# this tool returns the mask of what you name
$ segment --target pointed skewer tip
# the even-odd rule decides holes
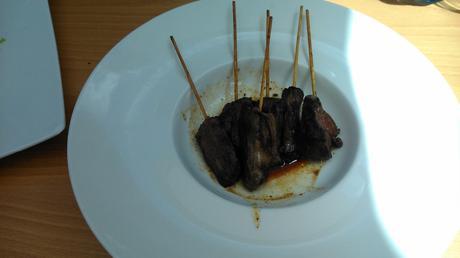
[[[193,93],[203,115],[206,120],[210,116],[208,116],[203,104],[201,100],[201,98],[198,92],[191,76],[186,65],[184,60],[176,43],[173,36],[171,34],[170,38],[180,62],[186,76],[186,78],[191,89]]]

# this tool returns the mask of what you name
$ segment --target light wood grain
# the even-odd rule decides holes
[[[457,96],[457,100],[460,100],[460,14],[445,10],[440,7],[434,5],[428,6],[418,6],[396,5],[386,4],[377,0],[332,0],[332,2],[354,9],[374,18],[390,27],[402,35],[411,42],[424,54],[428,57],[431,61],[440,71],[449,83]]]
[[[37,146],[0,160],[0,257],[105,257],[109,256],[96,239],[82,217],[72,192],[67,169],[66,142],[67,130],[57,137]],[[159,14],[188,2],[187,0],[160,1],[150,0],[100,0],[96,1],[88,0],[73,1],[69,0],[50,0],[50,4],[59,52],[67,118],[68,122],[77,97],[85,81],[94,67],[113,46],[132,30]],[[458,99],[460,99],[460,15],[452,13],[435,6],[423,7],[413,7],[389,5],[376,0],[334,0],[333,2],[356,9],[386,24],[404,36],[422,51],[442,73],[453,88]],[[445,258],[460,257],[460,233],[445,254]]]

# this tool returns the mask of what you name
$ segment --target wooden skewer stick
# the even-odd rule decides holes
[[[268,8],[266,11],[266,36],[268,33],[268,26],[270,14],[270,10]]]
[[[263,102],[264,94],[264,90],[266,75],[266,51],[265,49],[264,56],[262,71],[262,74],[259,97],[259,110],[262,111]],[[267,19],[266,28],[266,45],[267,45],[268,27],[268,20],[270,19]]]
[[[316,82],[314,68],[313,62],[312,43],[311,37],[310,18],[309,11],[307,8],[306,13],[306,22],[308,39],[309,51],[309,68],[311,80],[312,91],[312,95],[315,96],[317,95],[316,88]]]
[[[197,101],[199,105],[201,111],[205,119],[209,118],[204,107],[201,100],[200,95],[199,95],[195,85],[184,61],[179,49],[173,36],[170,36],[171,41],[175,49],[177,55],[180,61],[186,76],[188,82]]]
[[[265,77],[266,75],[265,83],[266,81],[265,88],[266,91],[264,96],[269,97],[270,91],[270,50],[268,47],[268,54],[267,61]],[[270,14],[270,10],[267,9],[266,14],[266,23],[267,35],[268,33],[268,25]]]
[[[268,55],[268,51],[270,43],[271,32],[272,24],[273,17],[271,15],[269,18],[268,28],[266,38],[266,44],[264,60],[263,72],[262,79],[261,87],[260,91],[259,106],[259,110],[262,111],[263,104],[264,92],[263,88],[264,88],[265,81],[264,79],[266,75],[267,59]]]
[[[265,96],[263,95],[265,83],[266,77],[266,64],[267,66],[266,59],[266,52],[264,52],[264,58],[262,70],[262,76],[260,90],[260,95],[259,99],[261,99]],[[266,47],[267,45],[267,41],[269,22],[270,12],[268,9],[266,13],[267,14],[266,19],[266,39],[265,37]],[[262,105],[261,103],[260,105],[261,101],[259,101],[260,110],[262,109],[263,101],[263,100],[262,101]]]
[[[235,1],[232,2],[233,18],[233,60],[234,80],[234,99],[237,100],[238,98],[238,61],[237,42],[237,30],[236,11],[236,5]]]
[[[294,56],[293,72],[292,85],[294,87],[296,87],[296,85],[298,74],[297,76],[298,70],[298,59],[299,51],[300,41],[302,26],[303,6],[300,6],[300,9],[298,23],[298,27],[296,39],[295,53]]]

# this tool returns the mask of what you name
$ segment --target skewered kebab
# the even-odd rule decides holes
[[[300,130],[300,109],[304,95],[301,89],[296,87],[298,66],[298,60],[302,22],[303,6],[300,6],[298,24],[294,57],[292,85],[289,87],[283,90],[281,99],[285,107],[282,144],[280,150],[286,163],[289,163],[299,158],[299,144]]]
[[[183,59],[172,35],[171,40],[185,72],[187,78],[205,119],[201,125],[196,136],[197,141],[206,162],[214,174],[218,182],[224,187],[231,186],[239,180],[240,176],[246,188],[250,190],[254,190],[263,183],[268,173],[268,169],[283,164],[277,151],[277,146],[276,125],[273,115],[260,112],[251,100],[247,98],[240,99],[227,105],[222,115],[218,117],[208,117],[206,112]],[[269,47],[272,19],[270,16],[267,38],[267,48]],[[239,131],[234,131],[236,127]]]
[[[323,108],[320,100],[317,96],[307,95],[304,100],[302,110],[302,123],[305,137],[304,139],[306,144],[303,150],[302,157],[304,159],[317,161],[330,159],[332,156],[331,150],[335,148],[340,148],[343,144],[342,140],[338,136],[340,130],[337,126],[332,118]]]
[[[282,165],[282,161],[279,156],[278,149],[279,146],[278,141],[276,121],[272,114],[267,114],[263,113],[257,108],[256,103],[249,98],[241,98],[229,103],[225,105],[221,114],[219,117],[224,127],[231,139],[234,146],[242,168],[242,181],[244,186],[249,190],[254,190],[262,184],[268,175],[269,169]],[[261,84],[260,93],[262,97],[264,93],[264,87],[269,87],[269,81],[264,80],[268,65],[268,56],[270,45],[270,39],[272,23],[272,18],[267,10],[266,46],[263,71],[264,75]],[[237,59],[234,54],[234,79],[236,81],[238,72],[235,68],[236,67]],[[236,24],[235,5],[233,2],[233,24]],[[234,32],[234,42],[236,39],[236,32]],[[234,53],[237,51],[234,43]],[[263,101],[258,104],[263,106]],[[236,26],[232,27],[236,30]]]
[[[243,167],[242,181],[244,185],[248,190],[252,191],[258,188],[265,180],[269,174],[270,170],[283,164],[278,151],[278,144],[277,127],[275,117],[270,113],[265,113],[260,110],[263,105],[263,98],[260,98],[259,107],[246,107],[241,114],[240,125],[240,134],[242,157],[242,169]],[[268,27],[266,37],[266,45],[264,61],[263,78],[266,76],[267,68],[268,51],[270,46],[271,31],[273,19],[271,15],[268,19]],[[263,97],[265,84],[262,78],[260,93]]]
[[[209,117],[201,125],[196,135],[197,141],[203,153],[204,160],[214,174],[219,184],[225,187],[231,186],[240,180],[241,169],[240,162],[234,147],[229,137],[217,117]]]
[[[282,165],[282,161],[279,156],[278,149],[279,146],[278,141],[276,121],[273,115],[263,113],[257,108],[256,103],[249,98],[242,98],[225,105],[221,114],[219,117],[224,127],[227,131],[231,138],[241,163],[242,171],[242,181],[244,186],[249,190],[254,190],[264,182],[268,174],[270,169]],[[267,11],[266,47],[264,60],[263,77],[261,84],[260,94],[263,96],[264,92],[264,87],[268,87],[269,82],[264,80],[268,64],[268,56],[272,23],[272,18]],[[258,105],[264,105],[262,100]],[[235,57],[233,63],[237,62]]]
[[[283,159],[287,163],[289,163],[298,159],[299,159],[299,152],[301,141],[299,141],[301,133],[300,122],[300,109],[302,101],[304,94],[299,88],[292,86],[283,90],[282,95],[281,101],[285,109],[284,114],[284,122],[282,130],[282,137],[281,139],[282,143],[280,149]]]
[[[303,6],[301,5],[299,15],[295,51],[294,56],[292,85],[282,91],[282,95],[281,99],[270,98],[268,99],[269,104],[265,105],[263,111],[271,113],[274,115],[277,121],[279,136],[279,151],[285,163],[290,163],[298,159],[299,159],[299,146],[301,134],[300,123],[300,109],[304,95],[301,89],[296,87],[297,78],[298,56],[302,23]],[[268,77],[266,81],[270,81]],[[267,90],[267,97],[269,96]]]
[[[220,120],[225,130],[230,137],[233,144],[238,150],[241,142],[240,137],[239,125],[242,112],[248,108],[255,107],[256,103],[249,98],[245,97],[226,104],[223,109],[219,117]]]
[[[312,91],[312,95],[308,95],[304,98],[302,110],[302,116],[301,121],[303,128],[303,141],[306,143],[302,151],[302,158],[309,160],[327,160],[331,158],[332,154],[331,152],[333,148],[340,148],[343,144],[342,140],[338,136],[340,130],[332,118],[323,108],[320,100],[317,96],[316,87],[316,82],[313,61],[311,35],[309,10],[306,10],[306,22],[308,38],[309,52],[309,61]]]
[[[277,147],[278,151],[281,148],[283,131],[284,119],[285,107],[283,103],[280,98],[270,97],[270,50],[271,49],[267,48],[267,54],[264,58],[264,65],[262,71],[262,81],[260,99],[263,103],[259,103],[261,107],[261,111],[265,113],[271,113],[275,117],[276,125],[276,130],[278,139],[277,143]],[[268,24],[270,16],[270,12],[268,9],[266,12],[266,35],[268,35]],[[263,97],[263,86],[265,82],[265,97]]]
[[[262,111],[265,113],[269,113],[273,115],[275,119],[276,123],[276,130],[278,139],[277,144],[277,149],[280,150],[282,142],[284,123],[285,106],[284,104],[280,98],[272,97],[264,97],[264,99]]]
[[[277,141],[276,122],[273,114],[260,112],[257,108],[249,108],[243,112],[240,123],[240,127],[242,146],[241,146],[243,161],[243,167],[242,181],[244,185],[248,190],[253,191],[263,184],[269,173],[273,169],[282,165],[283,162],[279,155],[277,147],[278,145]]]
[[[289,162],[299,158],[313,160],[324,160],[331,157],[330,150],[334,147],[339,147],[343,144],[338,136],[339,130],[330,116],[322,108],[321,103],[317,97],[313,69],[311,69],[312,79],[313,96],[305,96],[302,117],[300,121],[300,107],[302,103],[303,93],[300,89],[296,87],[298,52],[302,15],[302,6],[299,18],[292,86],[283,90],[282,99],[269,97],[269,46],[272,22],[272,18],[267,10],[267,33],[265,54],[259,101],[258,105],[249,98],[237,99],[238,76],[237,61],[235,4],[233,1],[234,55],[234,73],[235,101],[226,104],[220,116],[208,118],[192,80],[173,38],[171,38],[185,72],[190,85],[205,118],[197,133],[196,138],[201,149],[205,160],[221,185],[225,187],[232,185],[241,178],[244,185],[250,191],[257,189],[265,180],[269,172],[273,169],[280,166],[285,162]],[[310,68],[313,68],[308,9],[307,11],[307,26],[309,41]],[[264,99],[264,86],[266,95]]]
[[[219,117],[209,117],[202,103],[196,88],[178,47],[173,36],[169,36],[185,73],[189,84],[200,107],[200,109],[205,119],[203,123],[200,126],[196,138],[202,152],[205,160],[221,186],[227,187],[233,185],[239,180],[241,172],[241,167],[234,147],[230,138],[220,122]]]
[[[236,6],[235,1],[232,1],[233,33],[233,51],[234,49],[233,58],[234,92],[234,101],[226,104],[223,109],[219,117],[227,133],[230,137],[238,153],[240,153],[239,149],[240,145],[239,128],[239,123],[241,115],[242,110],[246,107],[251,107],[255,105],[255,104],[251,99],[246,97],[238,99],[238,67],[237,44],[237,29],[236,10]]]
[[[259,104],[259,110],[251,99],[247,98],[242,98],[225,105],[219,119],[229,134],[241,163],[242,171],[242,181],[244,186],[249,190],[255,190],[265,181],[270,169],[282,165],[282,161],[279,156],[278,149],[278,141],[276,121],[273,115],[260,112],[260,106],[263,105],[263,99]],[[265,75],[267,71],[268,59],[272,21],[272,17],[267,16],[266,45],[263,73],[260,92],[262,97],[264,93],[264,86],[268,88],[268,81],[264,81]],[[234,64],[237,62],[234,55]]]

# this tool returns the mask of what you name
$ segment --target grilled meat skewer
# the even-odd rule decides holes
[[[301,122],[303,129],[303,142],[305,142],[302,152],[302,159],[318,161],[322,161],[330,159],[333,156],[331,152],[333,148],[340,148],[343,144],[342,140],[338,136],[340,130],[332,118],[323,108],[320,100],[317,96],[307,95],[304,100],[302,110],[302,118]]]
[[[265,180],[270,170],[283,164],[283,162],[279,155],[277,147],[278,145],[278,141],[275,117],[271,114],[261,112],[256,108],[246,108],[242,114],[240,122],[240,132],[243,169],[242,177],[242,181],[244,185],[248,190],[252,191],[259,187]]]
[[[196,135],[196,139],[203,154],[204,159],[221,186],[226,187],[233,185],[240,179],[241,167],[234,147],[227,133],[217,117],[209,117],[201,125]]]
[[[282,133],[280,151],[281,155],[286,163],[289,163],[299,158],[299,151],[298,144],[300,137],[300,111],[302,100],[304,95],[301,89],[292,86],[283,90],[282,95],[281,102],[282,100],[285,109],[284,116],[284,123],[282,129]]]

